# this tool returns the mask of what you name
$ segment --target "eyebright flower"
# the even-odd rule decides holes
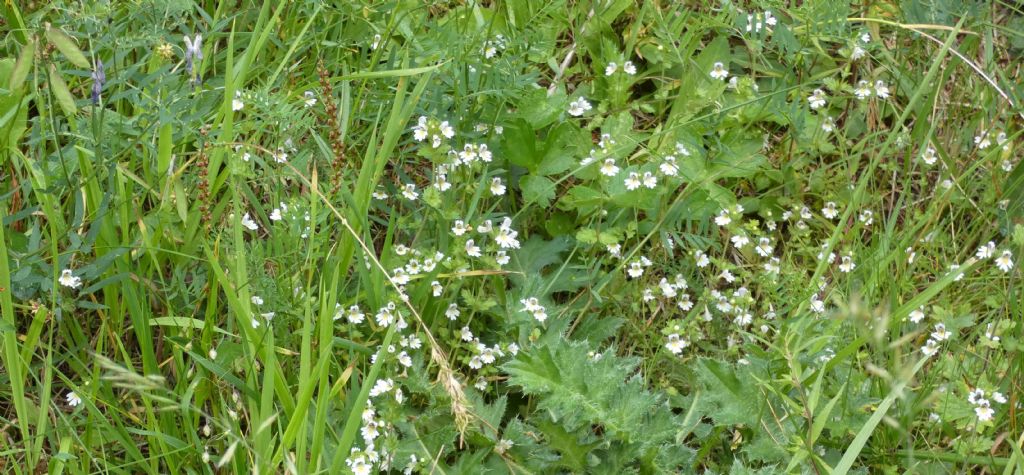
[[[937,161],[938,157],[937,157],[935,149],[931,147],[927,147],[922,154],[921,158],[924,163],[929,166],[934,165]]]
[[[568,112],[570,115],[578,117],[584,115],[588,111],[592,109],[591,105],[584,97],[580,97],[570,103],[569,106]]]
[[[605,74],[606,76],[610,76],[614,74],[617,70],[618,69],[618,65],[614,62],[610,62],[606,65],[605,70]]]
[[[856,264],[852,261],[852,256],[848,254],[842,257],[842,261],[839,266],[839,270],[844,273],[848,273],[852,271],[852,270],[856,268]]]
[[[709,74],[713,79],[724,80],[729,76],[729,73],[722,62],[716,62],[713,66],[711,71]]]
[[[600,173],[606,176],[610,177],[614,177],[618,173],[620,169],[616,165],[614,159],[608,158],[604,162],[600,169]]]
[[[64,286],[72,288],[77,288],[81,286],[82,282],[81,278],[73,275],[73,271],[70,269],[64,269],[58,279],[59,283]]]
[[[755,247],[755,251],[762,257],[767,257],[771,255],[773,251],[773,247],[770,239],[766,237],[763,237],[759,239],[758,245]]]
[[[474,239],[471,239],[466,242],[465,247],[466,254],[472,257],[481,257],[481,251],[479,247],[475,245]]]
[[[244,108],[244,102],[242,101],[240,92],[236,90],[235,96],[232,100],[232,110],[237,112]]]
[[[445,316],[450,320],[454,321],[461,313],[458,308],[456,303],[451,303],[445,312]]]
[[[989,241],[988,243],[978,248],[976,254],[975,254],[978,259],[986,259],[991,258],[994,254],[996,249],[996,245],[993,241]]]
[[[1012,253],[1010,250],[1004,250],[1000,256],[995,259],[996,266],[1003,272],[1009,272],[1013,268]]]
[[[939,348],[938,343],[933,339],[928,339],[925,344],[921,349],[923,355],[927,357],[932,356],[937,353]]]
[[[419,194],[416,190],[416,185],[412,183],[407,184],[403,185],[402,194],[408,200],[412,201],[416,200],[419,196]]]
[[[668,336],[668,341],[665,346],[672,354],[678,355],[689,345],[689,341],[683,338],[681,338],[679,334],[675,333]]]
[[[870,97],[872,93],[868,81],[862,80],[858,82],[857,88],[854,91],[855,96],[860,100],[866,99]]]
[[[838,210],[836,207],[836,202],[827,202],[821,211],[823,215],[828,219],[835,219],[839,214]]]
[[[820,89],[815,89],[812,95],[808,97],[808,101],[811,109],[815,110],[826,105],[826,100],[827,98],[824,92]]]
[[[831,116],[827,116],[823,121],[821,127],[824,132],[829,133],[835,130],[836,125],[834,120]]]
[[[317,103],[317,99],[313,91],[308,90],[303,93],[304,99],[304,104],[306,108],[312,107]]]
[[[469,229],[462,220],[456,220],[452,228],[451,227],[452,233],[456,236],[461,236],[466,233]]]
[[[636,67],[632,61],[626,61],[623,65],[623,72],[627,74],[628,75],[635,75],[637,71]]]
[[[245,213],[241,220],[241,225],[248,229],[252,231],[257,231],[259,228],[258,224],[250,217],[249,213]]]
[[[664,156],[663,163],[659,165],[659,169],[664,175],[669,176],[677,176],[679,169],[676,163],[676,158],[672,155]]]
[[[924,308],[923,306],[918,309],[911,311],[909,315],[910,320],[914,323],[918,323],[925,318]]]
[[[979,149],[983,150],[987,148],[991,145],[991,136],[990,132],[985,131],[980,135],[974,137],[974,141],[976,145],[977,145]]]
[[[885,82],[881,80],[877,80],[874,87],[876,96],[882,99],[885,99],[889,97],[890,91],[889,87],[887,86]]]
[[[866,55],[866,51],[859,45],[854,45],[850,57],[851,60],[856,61],[862,58]]]
[[[502,182],[501,177],[494,177],[491,182],[490,189],[491,193],[496,196],[504,195],[506,191],[506,186]]]
[[[650,172],[645,172],[642,179],[643,186],[650,189],[654,189],[657,185],[657,177]]]

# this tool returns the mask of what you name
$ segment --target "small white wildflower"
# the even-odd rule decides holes
[[[808,101],[811,109],[815,110],[822,107],[826,105],[827,97],[822,89],[815,89],[812,94],[812,95],[808,97]]]
[[[722,62],[715,62],[710,73],[709,74],[713,79],[724,80],[729,76],[729,73],[725,66]]]
[[[855,96],[860,100],[866,99],[870,97],[872,93],[869,83],[865,80],[860,80],[854,92]]]
[[[580,97],[570,103],[568,111],[570,115],[578,117],[584,115],[588,111],[592,109],[591,105],[584,97]]]
[[[501,177],[493,177],[490,187],[490,191],[493,195],[497,196],[504,195],[506,191],[506,186],[502,182]]]
[[[995,259],[996,266],[1003,272],[1008,272],[1012,269],[1014,264],[1012,260],[1012,252],[1009,250],[1004,250],[1000,256]]]
[[[605,160],[603,164],[600,168],[600,173],[606,176],[610,177],[614,177],[620,171],[619,167],[617,167],[614,159],[610,158]]]
[[[64,286],[71,288],[77,288],[81,286],[82,282],[81,278],[73,275],[73,271],[70,269],[64,269],[58,279],[59,283]]]
[[[249,213],[245,213],[240,222],[242,226],[252,231],[257,231],[259,228],[258,224],[250,217]]]

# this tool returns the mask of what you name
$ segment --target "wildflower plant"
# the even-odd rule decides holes
[[[224,6],[210,1],[73,4],[0,5],[9,33],[0,44],[9,59],[0,60],[0,219],[0,409],[0,466],[75,473],[118,471],[154,473],[564,473],[987,472],[1020,468],[1020,322],[1020,257],[1024,251],[1024,177],[1018,152],[1019,12],[997,3],[928,12],[903,4],[885,12],[841,2],[696,6],[667,2],[431,2],[416,4],[290,2]]]

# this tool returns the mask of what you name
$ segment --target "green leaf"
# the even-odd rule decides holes
[[[542,207],[547,207],[555,197],[555,184],[549,179],[543,176],[527,175],[520,180],[520,185],[525,203],[523,204],[535,203]]]
[[[70,92],[66,84],[57,70],[54,64],[50,64],[49,76],[51,89],[58,103],[68,118],[74,117],[76,113],[77,109],[74,98]]]
[[[23,48],[15,64],[10,77],[9,88],[12,92],[20,89],[27,77],[33,63],[36,44],[34,40],[30,40]]]
[[[77,46],[73,39],[60,30],[48,27],[45,33],[48,40],[52,44],[70,61],[75,65],[81,68],[90,69],[90,65],[88,60]]]

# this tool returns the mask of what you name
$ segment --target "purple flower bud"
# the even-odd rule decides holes
[[[93,82],[91,91],[92,93],[91,97],[94,105],[98,105],[100,100],[100,95],[106,80],[103,62],[97,59],[95,68],[91,75]]]

